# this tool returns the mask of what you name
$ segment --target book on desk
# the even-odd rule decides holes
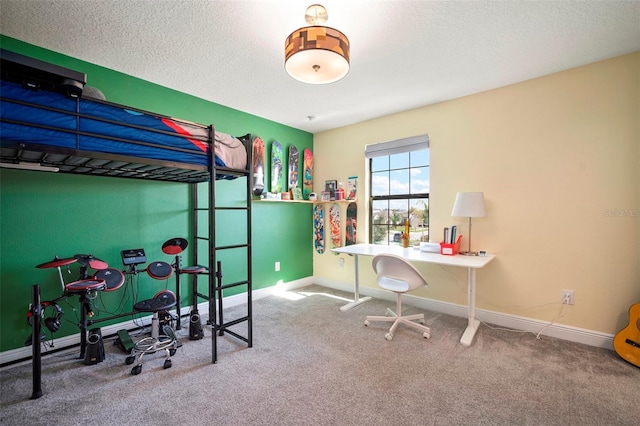
[[[443,243],[448,244],[455,244],[458,237],[457,232],[457,227],[458,226],[454,225],[453,226],[444,228],[443,237]]]

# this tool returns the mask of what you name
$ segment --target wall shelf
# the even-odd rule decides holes
[[[342,200],[324,201],[318,200],[313,202],[313,203],[320,204],[329,204],[333,203],[344,204],[348,204],[352,202],[357,202],[357,200],[348,200],[344,199],[346,200]]]
[[[252,201],[257,202],[265,202],[288,203],[297,203],[320,204],[329,204],[333,203],[344,204],[348,204],[352,202],[357,202],[357,200],[343,200],[325,201],[315,200],[317,201],[305,200],[291,200],[275,199],[271,199],[253,198]]]
[[[255,198],[251,201],[258,202],[266,202],[287,203],[305,203],[310,204],[314,203],[314,201],[306,200],[291,200],[273,199],[269,199]]]

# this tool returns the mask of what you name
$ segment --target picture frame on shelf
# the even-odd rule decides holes
[[[336,199],[337,181],[338,180],[326,180],[325,183],[325,190],[329,195],[329,201],[333,201]]]

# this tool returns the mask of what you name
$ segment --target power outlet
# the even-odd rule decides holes
[[[344,258],[339,258],[339,268],[343,269],[344,267]]]
[[[276,272],[280,271],[280,262],[275,262],[275,270]]]
[[[572,290],[563,290],[562,293],[562,303],[565,304],[573,305],[574,303],[574,291]]]

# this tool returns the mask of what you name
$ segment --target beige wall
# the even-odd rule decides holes
[[[473,248],[486,250],[497,255],[496,261],[478,272],[477,308],[546,321],[558,314],[562,289],[575,290],[575,303],[557,323],[612,334],[627,325],[629,305],[640,301],[640,118],[640,56],[638,52],[498,89],[317,134],[314,139],[315,161],[315,191],[320,192],[326,179],[346,180],[348,176],[359,176],[358,242],[368,242],[368,225],[365,221],[369,201],[365,199],[367,170],[363,154],[365,145],[422,134],[430,135],[431,163],[430,222],[432,236],[437,240],[443,227],[456,224],[466,234],[467,219],[450,217],[456,191],[484,191],[489,216],[473,221]],[[466,271],[430,265],[418,265],[431,285],[418,294],[428,298],[464,305],[466,301]],[[314,276],[346,283],[353,282],[353,258],[344,255],[345,267],[339,268],[339,257],[327,251],[324,255],[314,253]],[[376,287],[369,259],[363,257],[361,271],[362,286]]]

